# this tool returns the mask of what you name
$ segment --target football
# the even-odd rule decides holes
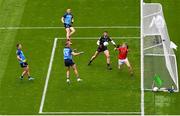
[[[158,87],[154,87],[153,90],[155,92],[159,91],[158,90]]]
[[[104,42],[103,44],[104,46],[108,46],[110,44],[108,42]]]

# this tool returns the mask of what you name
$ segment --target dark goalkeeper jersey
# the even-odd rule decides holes
[[[104,42],[108,42],[112,41],[112,38],[111,40],[109,36],[101,36],[99,40],[100,41],[100,45],[103,45]]]

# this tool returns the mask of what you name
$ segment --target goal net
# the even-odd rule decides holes
[[[143,6],[143,33],[142,31],[143,37],[143,43],[144,71],[144,75],[143,73],[144,79],[144,89],[147,90],[152,90],[152,87],[154,83],[154,79],[155,75],[157,75],[161,78],[162,82],[161,88],[170,88],[174,87],[175,91],[179,91],[178,80],[178,74],[176,56],[174,52],[174,50],[177,46],[172,42],[171,43],[166,24],[164,17],[162,8],[161,4],[157,3],[144,3]]]

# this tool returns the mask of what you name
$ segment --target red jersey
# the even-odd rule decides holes
[[[120,47],[116,49],[119,51],[119,55],[118,58],[122,60],[127,58],[128,50],[128,48],[126,47]]]

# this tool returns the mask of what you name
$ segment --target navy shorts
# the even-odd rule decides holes
[[[28,63],[26,62],[22,62],[24,63],[20,63],[21,68],[24,68],[28,66]]]
[[[64,22],[64,27],[67,28],[73,27],[69,24],[65,24]]]
[[[68,67],[72,66],[76,63],[74,63],[73,60],[69,59],[65,59],[64,62],[65,66]]]
[[[107,50],[107,47],[105,46],[100,47],[100,45],[97,49],[98,52],[103,52]]]

